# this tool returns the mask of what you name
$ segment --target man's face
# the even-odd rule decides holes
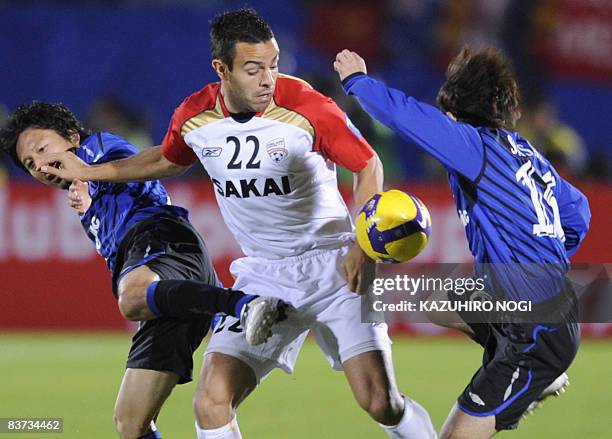
[[[231,112],[261,112],[265,110],[272,99],[278,74],[279,49],[275,38],[265,42],[257,43],[238,42],[235,47],[236,51],[233,63],[233,69],[226,72],[226,79],[223,79],[223,85],[230,102],[226,102]]]
[[[75,148],[79,146],[79,134],[74,134],[69,141],[64,138],[52,129],[28,128],[21,133],[17,141],[16,150],[17,155],[20,161],[32,176],[37,180],[46,185],[61,188],[67,188],[71,183],[58,177],[50,175],[37,171],[48,154],[67,151]]]

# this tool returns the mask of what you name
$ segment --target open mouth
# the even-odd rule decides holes
[[[63,179],[57,176],[47,176],[46,179],[49,182],[53,184],[58,185],[63,184]]]
[[[57,185],[63,185],[64,181],[63,179],[58,176],[50,175],[52,174],[47,174],[45,177],[46,180],[51,183]],[[59,169],[61,164],[59,163],[61,162],[55,162],[48,165],[51,166],[57,169]]]

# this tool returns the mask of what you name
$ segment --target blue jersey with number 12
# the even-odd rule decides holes
[[[586,197],[576,188],[560,177],[552,165],[524,138],[517,133],[501,129],[478,127],[456,121],[440,112],[437,108],[420,102],[365,75],[354,75],[344,82],[345,91],[356,96],[363,107],[368,113],[406,139],[415,143],[443,164],[448,171],[451,187],[459,215],[465,227],[470,250],[476,261],[476,274],[482,277],[494,270],[496,279],[490,279],[494,292],[512,300],[530,300],[536,303],[550,298],[562,290],[569,267],[569,259],[585,237],[590,219],[590,213]]]

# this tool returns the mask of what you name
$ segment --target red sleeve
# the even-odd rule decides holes
[[[181,132],[183,125],[191,118],[202,112],[214,107],[216,101],[219,84],[211,84],[190,96],[176,109],[170,122],[168,130],[162,142],[161,149],[163,156],[168,160],[178,165],[187,166],[194,164],[199,159],[190,147],[185,142]]]
[[[324,102],[318,106],[317,116],[315,123],[316,138],[314,148],[335,163],[353,172],[359,172],[364,169],[368,162],[374,155],[373,149],[343,111],[329,98],[325,98]]]
[[[275,94],[275,99],[279,105],[299,113],[309,121],[314,129],[314,139],[313,150],[319,152],[335,163],[353,172],[360,172],[374,155],[374,151],[357,129],[350,121],[346,115],[336,104],[332,99],[323,95],[298,78],[284,75],[278,79]]]
[[[197,161],[197,157],[191,148],[185,143],[181,133],[181,129],[184,122],[179,114],[180,106],[175,112],[170,122],[169,128],[162,142],[161,149],[163,156],[168,160],[176,164],[184,166],[188,166],[193,164]]]

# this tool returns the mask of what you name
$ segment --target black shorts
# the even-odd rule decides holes
[[[159,275],[160,279],[181,279],[201,281],[216,286],[218,282],[213,266],[201,237],[188,221],[180,218],[166,217],[153,217],[138,223],[127,232],[118,249],[115,270],[113,277],[113,292],[117,297],[117,286],[122,276],[139,266],[145,265]],[[162,317],[140,322],[138,330],[133,337],[126,367],[131,368],[170,371],[179,375],[179,384],[191,381],[193,369],[193,354],[200,345],[210,326],[212,317],[204,316],[188,320]]]
[[[563,322],[538,324],[534,323],[468,323],[475,333],[474,339],[484,347],[483,363],[458,399],[458,405],[461,410],[473,416],[482,417],[494,415],[496,420],[496,430],[514,429],[530,404],[539,398],[543,390],[547,387],[560,375],[567,370],[578,350],[580,338],[580,330],[574,313],[568,313]]]

